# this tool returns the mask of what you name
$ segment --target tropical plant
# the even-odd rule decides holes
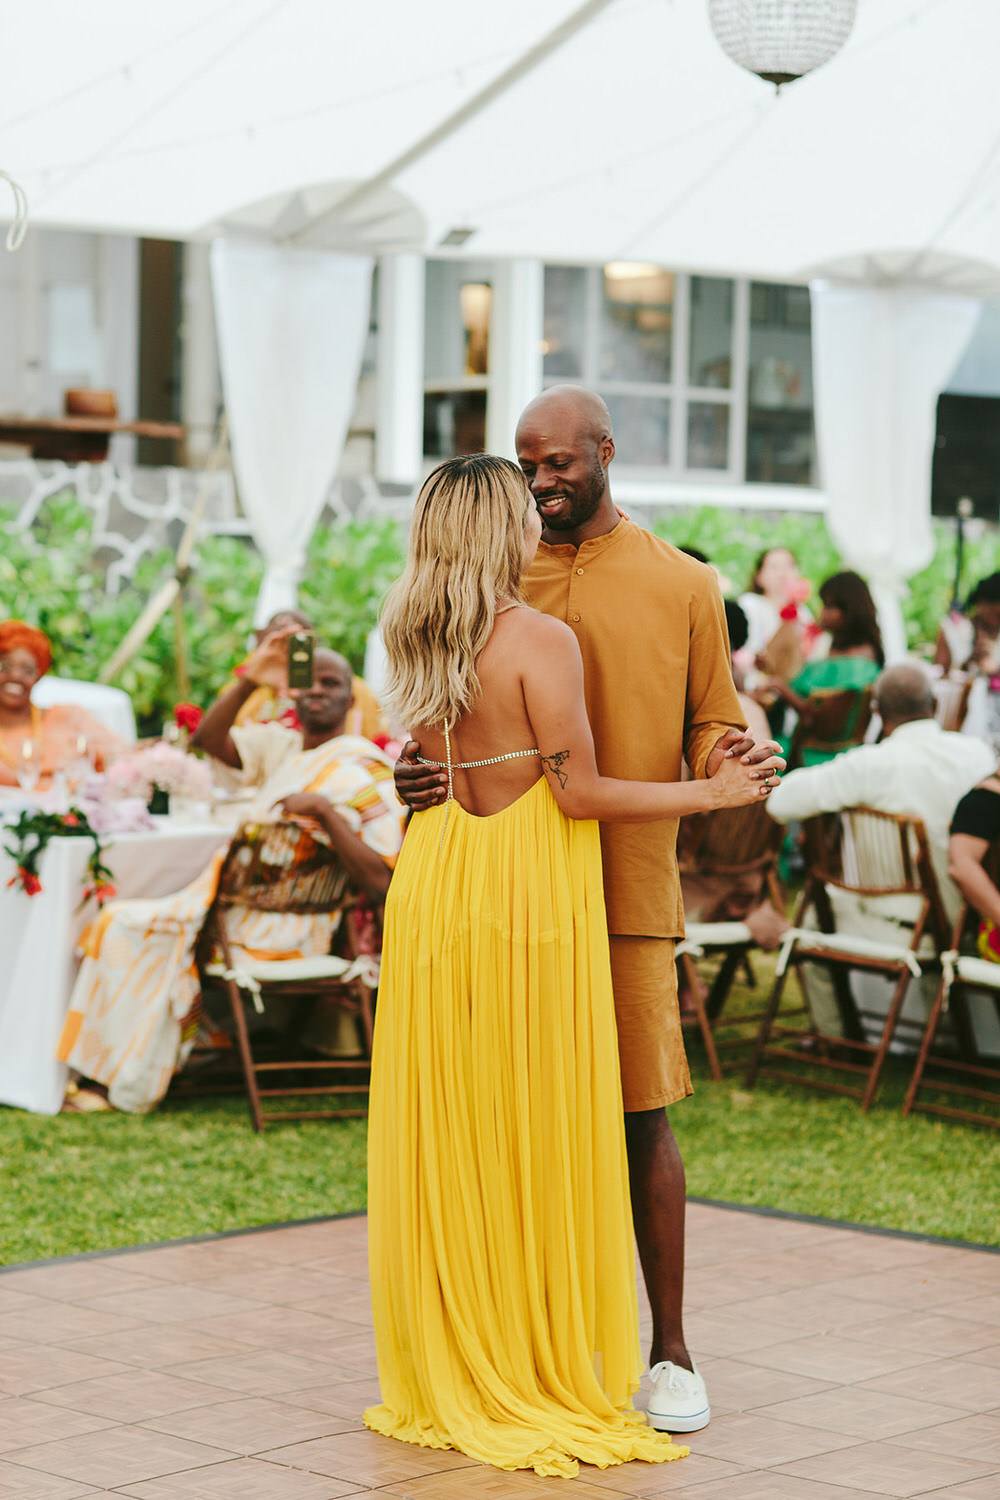
[[[385,594],[402,569],[405,553],[405,532],[397,521],[381,519],[354,520],[318,527],[309,546],[307,568],[300,591],[300,604],[314,622],[320,638],[346,656],[356,671],[362,671],[367,639],[376,622]]]
[[[41,627],[53,641],[54,669],[64,676],[95,680],[159,584],[173,572],[173,554],[165,548],[142,557],[131,580],[116,595],[107,593],[101,560],[93,554],[91,514],[68,492],[48,499],[30,531],[17,526],[12,512],[0,512],[0,618],[17,616]],[[263,575],[262,559],[250,542],[241,538],[209,535],[200,541],[182,612],[190,686],[179,682],[176,626],[172,612],[162,618],[139,653],[122,670],[115,682],[130,694],[142,730],[157,733],[181,696],[205,705],[217,694],[249,646],[255,602]],[[375,625],[383,594],[400,569],[405,545],[400,525],[381,518],[368,522],[353,520],[319,527],[312,540],[301,592],[303,607],[314,617],[320,638],[348,656],[356,670],[362,667],[367,636]]]
[[[0,511],[0,618],[15,615],[38,625],[52,638],[56,670],[66,676],[95,680],[159,584],[171,574],[174,559],[167,548],[142,557],[131,580],[112,596],[105,588],[102,559],[94,554],[91,515],[69,492],[49,498],[30,531],[18,527],[12,513]],[[143,731],[158,731],[181,697],[205,705],[216,695],[247,650],[263,568],[259,554],[247,539],[212,535],[201,540],[182,609],[190,684],[179,683],[175,619],[169,612],[115,681],[131,695]],[[312,536],[300,603],[314,620],[320,639],[346,654],[356,670],[362,669],[366,642],[387,589],[401,569],[406,546],[403,524],[386,518],[353,519],[321,525]],[[738,511],[707,506],[673,511],[654,522],[654,530],[677,545],[698,547],[712,559],[736,595],[746,588],[754,560],[765,547],[788,546],[815,588],[843,564],[821,515]],[[935,522],[936,552],[929,566],[909,581],[903,607],[911,649],[929,651],[954,588],[955,534],[949,523]],[[967,540],[963,593],[978,579],[1000,567],[1000,531],[975,523]]]
[[[754,561],[765,548],[785,547],[794,553],[803,575],[812,582],[814,594],[824,579],[845,566],[821,515],[798,513],[757,513],[705,506],[695,510],[673,512],[655,521],[653,529],[679,547],[693,546],[705,553],[726,579],[734,596],[747,589]],[[951,604],[955,581],[956,535],[954,524],[934,519],[935,554],[929,566],[909,579],[901,602],[910,650],[930,655],[940,621]],[[966,596],[976,581],[1000,568],[1000,530],[977,521],[968,528],[960,592]]]

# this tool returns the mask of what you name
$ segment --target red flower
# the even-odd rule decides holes
[[[379,749],[384,751],[390,742],[390,736],[385,733],[380,733],[372,737],[372,741]]]
[[[67,827],[75,827],[79,826],[80,820],[76,813],[68,812],[62,817],[63,825]]]
[[[93,891],[93,895],[99,906],[117,897],[117,888],[112,882],[104,882],[97,885]]]
[[[787,622],[795,622],[798,618],[798,605],[794,602],[788,602],[779,612],[781,620]]]
[[[299,717],[294,707],[288,707],[281,715],[277,721],[281,725],[294,730],[300,730],[302,727]]]
[[[28,896],[34,896],[42,891],[42,884],[38,876],[32,872],[20,866],[18,871],[18,875],[20,879],[21,887]]]
[[[199,706],[191,703],[180,703],[175,706],[174,713],[175,722],[180,729],[192,734],[196,732],[202,720],[203,712]]]

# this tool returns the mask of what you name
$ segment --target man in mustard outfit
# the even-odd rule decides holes
[[[569,624],[579,643],[584,664],[586,700],[601,774],[626,779],[677,781],[685,759],[694,777],[713,776],[728,754],[764,762],[778,749],[771,741],[756,746],[747,734],[732,677],[723,603],[713,571],[629,520],[613,504],[607,472],[616,451],[608,411],[601,397],[577,386],[552,387],[528,405],[517,426],[516,453],[543,522],[542,542],[522,584],[528,604]],[[683,932],[683,911],[675,851],[677,821],[601,826],[603,865],[635,1234],[653,1317],[648,1418],[654,1426],[674,1432],[699,1431],[711,1418],[707,1391],[686,1347],[682,1325],[685,1187],[683,1162],[664,1109],[692,1092],[679,1015],[674,949]],[[415,762],[416,746],[410,741],[395,771],[398,794],[416,811],[444,799],[444,777]]]

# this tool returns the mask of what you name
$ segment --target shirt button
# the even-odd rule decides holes
[[[580,622],[581,617],[578,613],[574,613],[572,617],[573,622]]]
[[[584,572],[583,568],[578,567],[576,570],[577,575],[582,576]]]

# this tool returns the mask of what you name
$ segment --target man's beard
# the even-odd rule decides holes
[[[569,499],[569,508],[567,514],[560,518],[541,517],[544,528],[553,531],[570,531],[578,529],[594,516],[602,501],[606,481],[604,468],[597,461],[585,489]]]

